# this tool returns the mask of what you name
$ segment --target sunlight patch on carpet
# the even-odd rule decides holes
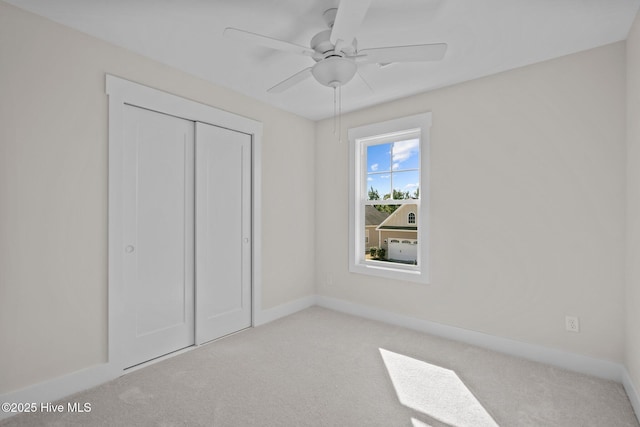
[[[453,370],[447,369],[397,353],[380,348],[379,350],[401,404],[437,420],[455,427],[497,427],[498,425]]]

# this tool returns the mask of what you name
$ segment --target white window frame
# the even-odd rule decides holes
[[[428,200],[429,192],[429,146],[432,115],[428,112],[378,123],[371,124],[349,129],[348,133],[350,158],[349,163],[350,174],[349,207],[349,272],[421,283],[429,283],[429,205]],[[365,245],[364,232],[365,228],[364,203],[368,198],[366,177],[365,150],[368,142],[374,141],[378,143],[399,141],[402,135],[419,132],[420,144],[420,199],[407,201],[418,205],[416,220],[418,224],[417,239],[420,243],[418,250],[418,266],[380,261],[365,260]],[[391,200],[381,201],[381,204],[398,204]]]

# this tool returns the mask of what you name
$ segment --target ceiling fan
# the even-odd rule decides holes
[[[359,64],[375,63],[383,65],[398,62],[435,61],[443,58],[447,48],[446,43],[426,44],[358,49],[356,35],[370,6],[371,0],[342,0],[337,8],[332,8],[325,11],[323,17],[329,28],[316,34],[311,40],[309,48],[300,45],[231,27],[225,29],[224,36],[277,50],[311,57],[316,63],[312,66],[302,70],[267,90],[270,93],[280,93],[312,76],[321,84],[335,89],[344,85],[353,79],[357,72]]]

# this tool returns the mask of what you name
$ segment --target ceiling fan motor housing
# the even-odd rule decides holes
[[[314,56],[314,60],[318,61],[327,56],[334,54],[342,56],[345,55],[355,55],[357,48],[357,40],[354,38],[350,44],[341,44],[340,51],[336,51],[336,46],[330,41],[331,29],[327,29],[316,34],[310,41],[310,46],[318,55]]]
[[[318,54],[313,57],[317,62],[311,69],[312,74],[318,82],[325,86],[336,88],[349,82],[354,76],[357,70],[357,66],[354,60],[345,55],[353,54],[356,50],[356,40],[354,39],[351,45],[345,45],[340,51],[336,51],[334,44],[330,42],[331,28],[317,33],[312,39],[310,43],[311,48]]]

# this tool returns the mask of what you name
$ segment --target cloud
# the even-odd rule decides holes
[[[400,167],[400,163],[398,162],[394,163],[393,162],[392,169],[392,170],[396,170]]]
[[[375,163],[370,166],[371,171],[377,171],[379,167],[379,164]]]
[[[373,181],[375,180],[371,177],[369,177],[368,176],[367,181]]]
[[[402,141],[393,143],[392,157],[394,164],[394,170],[395,168],[395,164],[399,164],[407,160],[413,156],[418,154],[419,150],[419,140],[417,139]]]
[[[419,183],[408,183],[410,184],[406,184],[405,187],[406,188],[408,189],[417,188],[419,187]]]

